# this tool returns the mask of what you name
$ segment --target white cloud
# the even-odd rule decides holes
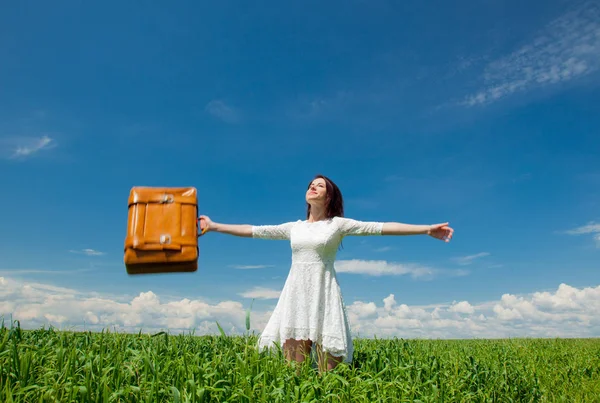
[[[245,306],[237,301],[224,301],[213,303],[185,298],[165,301],[151,291],[143,292],[129,299],[94,293],[81,293],[76,290],[35,283],[17,281],[4,277],[0,277],[0,314],[9,319],[11,314],[15,320],[20,320],[23,328],[37,328],[48,324],[65,329],[80,329],[84,327],[95,330],[106,328],[115,328],[120,331],[135,332],[141,330],[145,332],[154,332],[168,329],[171,333],[188,332],[195,329],[197,334],[217,333],[216,321],[228,332],[241,333],[245,331]],[[268,318],[265,313],[253,312],[252,321],[253,330],[262,329]]]
[[[458,264],[463,265],[467,265],[472,264],[474,260],[483,257],[489,256],[491,254],[487,252],[482,252],[480,253],[479,253],[462,257],[454,258],[453,260],[457,262]]]
[[[454,312],[466,314],[473,314],[475,311],[474,307],[467,301],[462,301],[458,303],[453,303],[448,309],[449,312]]]
[[[364,302],[358,301],[353,304],[353,313],[357,318],[362,319],[376,316],[377,312],[377,308],[374,302],[370,302],[366,303]]]
[[[45,135],[40,138],[30,138],[32,139],[20,138],[19,143],[13,153],[12,158],[28,157],[44,149],[48,149],[54,146],[53,139]]]
[[[373,302],[360,301],[348,306],[348,311],[353,331],[363,336],[419,338],[493,338],[518,337],[600,337],[600,286],[579,289],[562,283],[555,291],[534,292],[528,295],[503,294],[499,300],[476,304],[465,301],[455,302],[446,305],[424,306],[411,306],[397,303],[393,293],[383,300],[383,305],[373,307]],[[365,306],[370,306],[369,317],[364,316]]]
[[[272,289],[260,287],[256,287],[251,290],[241,293],[239,295],[246,298],[267,299],[275,299],[279,298],[281,291],[279,290]]]
[[[228,123],[236,123],[239,119],[239,113],[232,107],[228,105],[224,102],[220,100],[212,100],[205,106],[205,111],[215,117]]]
[[[97,251],[93,249],[83,249],[81,250],[71,250],[68,252],[79,254],[84,254],[88,256],[100,256],[106,254],[103,252]]]
[[[264,268],[273,267],[272,265],[232,265],[228,266],[237,269],[243,269],[241,270],[248,269],[260,269]]]
[[[408,275],[416,279],[430,279],[436,276],[442,275],[461,276],[468,274],[466,270],[443,270],[430,268],[419,264],[411,264],[388,262],[384,260],[340,260],[335,262],[335,270],[339,273],[345,273],[360,274],[372,276],[393,276]]]
[[[384,309],[386,312],[390,312],[395,305],[396,305],[395,296],[394,294],[390,294],[389,296],[383,299],[384,305]]]
[[[510,54],[487,65],[483,77],[483,89],[466,97],[462,103],[468,106],[473,106],[491,103],[509,95],[541,87],[570,81],[596,72],[600,66],[600,7],[592,2],[587,2],[550,23],[527,44]]]
[[[593,234],[593,239],[595,240],[597,247],[600,247],[600,223],[590,222],[588,224],[569,230],[565,231],[566,234],[573,235]]]
[[[401,303],[393,293],[378,303],[371,301],[357,301],[347,307],[352,333],[358,337],[449,338],[557,337],[600,337],[600,286],[580,288],[562,284],[556,290],[535,292],[527,295],[504,294],[497,300],[475,303],[464,300],[447,304],[420,306]],[[230,334],[245,333],[245,314],[247,306],[237,301],[229,300],[211,303],[202,300],[176,297],[167,300],[151,291],[128,297],[94,293],[83,293],[73,289],[39,283],[23,282],[0,276],[0,315],[20,321],[23,328],[35,328],[51,325],[64,329],[83,329],[100,330],[106,328],[127,332],[154,332],[166,329],[173,334],[195,330],[196,334],[217,334],[216,321]],[[261,332],[272,312],[253,309],[251,319],[252,331]]]

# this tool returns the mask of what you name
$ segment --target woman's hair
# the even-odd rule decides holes
[[[327,218],[338,217],[344,217],[344,206],[343,197],[341,192],[337,185],[330,179],[324,175],[318,174],[313,179],[308,185],[307,189],[309,188],[312,182],[316,179],[321,178],[325,180],[326,184],[326,214]],[[307,220],[310,216],[310,212],[311,206],[307,202]]]

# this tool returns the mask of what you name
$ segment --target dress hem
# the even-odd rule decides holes
[[[287,328],[278,335],[261,335],[258,342],[259,352],[273,347],[274,342],[282,349],[285,341],[290,339],[298,341],[310,341],[315,344],[320,345],[322,351],[331,355],[337,358],[342,358],[347,362],[352,361],[353,349],[352,340],[326,334],[320,332],[316,329]]]

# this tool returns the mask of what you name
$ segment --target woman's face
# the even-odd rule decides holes
[[[327,193],[326,184],[325,180],[321,178],[316,178],[318,179],[313,180],[309,186],[306,192],[306,199],[307,203],[311,204],[324,204],[326,200]]]

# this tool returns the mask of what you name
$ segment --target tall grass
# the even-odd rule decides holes
[[[297,369],[287,364],[280,353],[257,353],[255,335],[235,336],[206,336],[157,334],[153,335],[100,332],[65,332],[53,328],[23,331],[17,321],[0,329],[0,402],[341,402],[600,402],[600,339],[513,339],[491,340],[387,340],[355,339],[355,360],[351,366],[343,364],[331,372],[319,373],[308,363]]]

